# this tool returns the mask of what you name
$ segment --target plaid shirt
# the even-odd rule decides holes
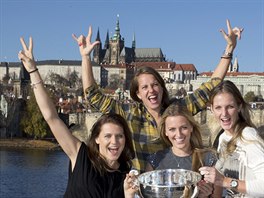
[[[119,114],[126,119],[130,129],[132,133],[133,143],[136,155],[133,161],[133,167],[141,172],[144,172],[147,161],[146,159],[148,155],[160,150],[164,149],[166,146],[161,143],[160,136],[156,122],[152,116],[147,110],[143,104],[136,102],[125,107],[119,102],[110,97],[103,94],[96,84],[95,84],[90,87],[86,89],[87,100],[90,102],[91,106],[98,110],[102,113],[107,113],[111,112]],[[222,81],[219,79],[213,79],[203,84],[191,94],[187,95],[184,99],[181,100],[181,103],[187,105],[188,110],[194,115],[206,108],[209,97],[210,91],[217,85]]]

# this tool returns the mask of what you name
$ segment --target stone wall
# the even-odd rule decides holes
[[[214,140],[221,128],[220,126],[215,119],[211,111],[210,110],[206,110],[196,115],[195,118],[196,121],[202,125],[199,126],[201,126],[203,138],[206,145],[210,145]],[[264,111],[260,109],[252,109],[251,115],[253,123],[255,124],[261,134],[264,134]]]
[[[211,146],[216,136],[220,130],[221,128],[214,118],[210,110],[206,110],[206,111],[201,112],[194,116],[196,121],[201,124],[200,125],[203,139],[205,146]],[[94,123],[101,115],[101,113],[81,113],[77,116],[72,116],[72,121],[75,120],[77,122],[81,121],[83,123],[74,123],[77,125],[71,129],[76,137],[85,142],[86,142],[90,134],[90,131]],[[260,129],[262,134],[264,134],[264,111],[259,109],[253,109],[252,112],[252,119],[255,125]],[[81,119],[80,116],[84,116]]]
[[[82,141],[86,143],[90,135],[90,131],[93,125],[96,121],[102,114],[100,113],[79,113],[79,115],[74,118],[77,118],[78,116],[78,119],[75,119],[76,122],[77,123],[71,122],[75,124],[75,126],[71,128],[71,130],[76,137]],[[72,121],[74,120],[73,118]],[[72,117],[74,117],[73,115]]]

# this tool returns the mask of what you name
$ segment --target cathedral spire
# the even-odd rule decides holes
[[[239,72],[239,66],[237,57],[236,56],[233,64],[233,72]]]
[[[121,38],[120,32],[119,21],[119,13],[117,16],[117,20],[115,30],[115,32],[112,39],[115,40],[120,40]]]
[[[117,16],[116,29],[115,27],[116,33],[118,33],[120,36],[120,32],[119,21],[119,13]]]
[[[100,43],[98,45],[94,46],[93,54],[93,58],[92,60],[97,63],[100,64],[101,60],[101,56],[102,46],[100,37],[99,26],[98,28],[96,39],[96,41],[99,41]]]
[[[101,41],[100,38],[99,26],[98,29],[97,34],[96,41]]]
[[[107,33],[104,46],[104,49],[108,49],[109,47],[109,32],[107,29]]]
[[[133,47],[135,50],[136,46],[135,33],[133,35],[132,45],[132,49]]]

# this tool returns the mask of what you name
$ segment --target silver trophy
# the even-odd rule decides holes
[[[202,178],[200,174],[196,172],[188,170],[182,169],[164,169],[162,170],[157,170],[143,173],[138,176],[138,185],[140,189],[141,196],[145,198],[189,198],[194,197],[198,189],[194,190],[196,185]]]

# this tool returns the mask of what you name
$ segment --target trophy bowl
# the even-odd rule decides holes
[[[164,169],[162,170],[156,170],[143,173],[138,176],[138,180],[140,189],[141,196],[145,198],[185,198],[192,197],[194,193],[194,187],[202,178],[200,174],[196,172],[188,170],[182,169]]]

